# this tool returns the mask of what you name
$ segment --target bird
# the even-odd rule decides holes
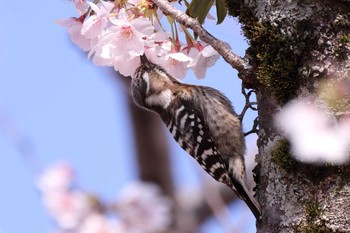
[[[178,144],[190,155],[195,159],[206,172],[216,180],[225,184],[236,192],[237,196],[245,202],[252,212],[256,219],[260,219],[261,213],[261,207],[255,199],[249,192],[246,183],[246,176],[244,159],[243,155],[246,148],[241,121],[233,108],[230,100],[223,94],[219,91],[211,87],[186,84],[173,77],[160,66],[149,61],[145,54],[140,57],[141,62],[140,66],[136,69],[131,81],[131,92],[135,103],[139,106],[147,110],[152,111],[158,114]]]

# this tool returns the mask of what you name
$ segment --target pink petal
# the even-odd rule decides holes
[[[140,64],[140,58],[138,57],[134,57],[130,59],[125,59],[125,56],[122,56],[115,58],[113,62],[114,68],[115,70],[120,72],[122,75],[126,76],[130,76],[134,75],[135,71]]]
[[[71,18],[63,19],[55,20],[54,22],[59,25],[61,26],[68,27],[69,27],[75,23],[76,23],[76,22],[78,19],[74,17],[69,17]]]
[[[83,25],[81,32],[85,37],[90,39],[98,36],[101,31],[101,20],[95,15],[93,15],[84,22]]]
[[[136,18],[130,22],[133,27],[138,31],[144,35],[142,36],[147,36],[151,35],[154,31],[154,28],[151,22],[148,18]]]
[[[78,12],[78,13],[82,15],[83,14],[87,11],[88,7],[86,0],[74,0],[74,3],[76,8]]]

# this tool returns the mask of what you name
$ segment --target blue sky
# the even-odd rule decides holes
[[[121,187],[137,177],[133,159],[134,153],[129,117],[121,84],[113,79],[114,75],[110,68],[96,67],[87,59],[86,55],[71,43],[64,28],[54,24],[55,20],[77,15],[71,2],[60,0],[49,1],[39,0],[29,1],[0,1],[0,183],[1,187],[0,198],[0,233],[9,233],[33,232],[38,233],[52,232],[53,226],[42,205],[34,183],[40,169],[62,160],[70,162],[76,169],[79,184],[83,189],[97,193],[106,199],[113,199]],[[208,70],[206,80],[196,80],[191,71],[184,82],[211,86],[225,93],[232,101],[239,113],[244,102],[240,92],[240,83],[231,67],[221,59],[214,67]],[[198,175],[193,161],[177,145],[173,140],[169,140],[177,185],[182,186],[196,185]],[[247,46],[240,34],[239,26],[230,17],[223,25],[215,26],[215,21],[207,25],[211,33],[229,43],[237,54],[243,55]],[[27,144],[32,146],[34,157],[29,158],[20,153],[14,142],[28,139]],[[211,227],[212,232],[221,232],[220,228]],[[249,114],[246,121],[251,122],[254,116]],[[248,123],[244,127],[249,130]]]

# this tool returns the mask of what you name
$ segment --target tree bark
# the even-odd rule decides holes
[[[250,46],[246,55],[256,77],[259,81],[259,85],[256,90],[259,109],[259,137],[258,141],[259,153],[257,159],[259,166],[254,170],[257,174],[257,196],[263,210],[262,219],[257,222],[258,232],[350,232],[350,166],[316,166],[295,161],[290,156],[289,142],[283,138],[274,126],[273,120],[275,113],[289,101],[298,96],[313,94],[320,81],[330,79],[348,79],[349,75],[350,16],[350,1],[335,0],[331,1],[317,0],[310,1],[294,0],[289,1],[281,0],[266,1],[226,0],[230,14],[237,17],[241,23],[244,35],[248,38]]]

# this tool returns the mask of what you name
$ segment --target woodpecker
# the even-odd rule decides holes
[[[141,107],[154,112],[158,113],[164,123],[174,138],[181,147],[196,160],[205,171],[216,180],[225,184],[237,193],[238,197],[244,200],[256,218],[259,219],[261,215],[261,209],[258,203],[249,192],[245,182],[245,165],[243,155],[246,149],[241,122],[235,112],[229,99],[219,91],[210,87],[185,84],[176,79],[169,74],[161,67],[149,61],[144,54],[141,58],[141,64],[136,70],[132,78],[131,86],[134,102]]]

